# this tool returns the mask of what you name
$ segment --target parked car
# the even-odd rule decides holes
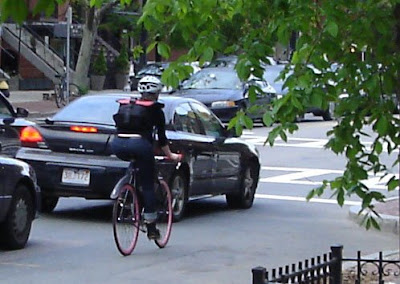
[[[2,123],[0,126],[0,214],[0,247],[6,249],[20,249],[25,246],[29,238],[32,222],[37,215],[40,204],[40,189],[37,183],[35,172],[33,168],[25,162],[5,156],[2,151],[2,147],[4,140],[8,145],[12,137],[8,134],[15,133],[14,139],[19,142],[19,136],[17,132],[5,130],[10,127]],[[8,135],[3,140],[5,132]]]
[[[21,134],[22,148],[17,152],[17,157],[31,164],[36,171],[42,192],[42,210],[48,212],[54,209],[60,197],[82,197],[88,199],[108,199],[117,181],[124,175],[128,162],[120,160],[111,152],[110,145],[115,133],[115,124],[111,116],[118,111],[119,100],[135,98],[125,94],[101,94],[81,97],[65,107],[53,116],[36,125],[25,128]],[[196,100],[171,96],[161,96],[159,100],[165,104],[164,111],[166,119],[167,134],[172,151],[182,153],[184,157],[179,172],[172,162],[162,164],[160,170],[172,189],[174,201],[174,221],[181,220],[188,200],[197,196],[225,194],[228,205],[233,207],[248,208],[252,206],[258,181],[260,166],[259,157],[255,146],[235,136],[222,125],[219,119],[205,106]]]
[[[19,107],[15,109],[9,101],[4,95],[0,93],[0,123],[3,148],[2,155],[6,155],[10,157],[14,157],[20,145],[19,139],[15,139],[16,133],[18,138],[20,131],[25,127],[35,123],[25,119],[29,114],[28,110]],[[6,125],[9,127],[4,127]]]
[[[247,111],[251,105],[248,92],[251,85],[257,86],[265,93],[257,95],[255,104],[259,106],[270,104],[275,97],[276,93],[275,89],[264,80],[254,78],[244,82],[240,80],[234,68],[229,67],[207,67],[201,70],[182,83],[179,88],[173,95],[188,98],[193,98],[203,103],[213,111],[219,118],[222,122],[227,122],[236,115],[237,111],[242,110]],[[247,114],[254,120],[261,120],[264,112],[262,109],[260,111]]]
[[[154,63],[150,63],[143,67],[136,75],[130,76],[131,88],[131,90],[137,90],[137,85],[139,80],[144,77],[144,76],[149,75],[155,76],[161,78],[162,74],[163,74],[164,70],[168,68],[170,64],[169,62],[156,62]],[[192,62],[190,63],[184,63],[185,65],[189,65],[193,68],[193,72],[191,73],[193,74],[197,73],[201,69],[198,62]],[[162,90],[162,93],[171,93],[175,90],[174,89],[170,87],[164,86]]]
[[[288,88],[284,86],[285,80],[278,78],[281,72],[286,68],[286,64],[275,64],[277,65],[266,66],[264,71],[263,78],[271,84],[275,88],[278,99],[286,95],[288,91]],[[334,113],[335,104],[331,101],[327,109],[323,109],[315,107],[306,107],[305,113],[311,113],[315,116],[321,116],[326,121],[332,120]],[[321,72],[318,70],[310,66],[310,68],[315,72]],[[287,76],[291,75],[292,71],[288,71]],[[300,117],[298,117],[298,121],[299,120],[304,117],[304,114]]]
[[[131,90],[137,90],[137,85],[140,79],[147,75],[151,75],[159,77],[161,77],[163,72],[169,65],[169,63],[166,63],[156,62],[154,63],[150,63],[146,65],[135,74],[131,76],[130,77]]]

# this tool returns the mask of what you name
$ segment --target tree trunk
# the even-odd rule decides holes
[[[85,24],[83,28],[82,40],[76,67],[75,77],[73,79],[74,83],[81,87],[87,88],[89,83],[88,76],[90,65],[93,47],[94,41],[97,35],[98,25],[100,21],[99,17],[99,13],[96,13],[96,8],[92,7],[87,11],[86,16],[86,20]]]
[[[106,3],[100,8],[93,7],[89,7],[89,0],[87,4],[86,19],[85,24],[83,28],[82,40],[76,66],[76,70],[74,78],[72,79],[74,83],[81,87],[87,88],[89,84],[89,80],[88,78],[90,65],[94,42],[97,35],[98,27],[105,12],[112,8],[114,6],[118,4],[119,0],[114,0]]]

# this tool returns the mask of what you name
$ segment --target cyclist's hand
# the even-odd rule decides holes
[[[168,158],[172,160],[177,162],[181,161],[182,157],[182,154],[171,153],[169,157]]]

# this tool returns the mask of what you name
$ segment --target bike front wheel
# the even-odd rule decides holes
[[[67,97],[66,90],[59,85],[56,85],[55,88],[55,101],[58,108],[60,108],[66,105],[67,103]]]
[[[167,244],[171,234],[173,217],[172,202],[172,197],[171,192],[166,182],[160,179],[159,185],[156,189],[156,194],[158,206],[157,217],[157,227],[160,232],[160,238],[154,241],[159,248],[164,248]]]
[[[117,248],[121,254],[125,256],[130,255],[133,251],[136,245],[138,238],[140,226],[140,218],[139,203],[136,191],[134,187],[129,184],[127,184],[122,187],[118,196],[114,203],[112,219],[113,226],[113,230],[114,238]]]

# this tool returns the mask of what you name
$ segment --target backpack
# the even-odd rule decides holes
[[[127,104],[121,104],[117,113],[113,117],[114,120],[118,129],[123,131],[127,131],[131,133],[142,133],[140,132],[151,130],[153,127],[151,116],[149,109],[154,103],[152,102],[149,104],[144,104],[140,101],[136,100]]]

